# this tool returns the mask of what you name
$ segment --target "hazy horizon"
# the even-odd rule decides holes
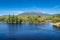
[[[31,12],[33,11],[37,12],[41,12],[51,14],[60,13],[60,0],[0,0],[0,15],[4,15],[13,14],[11,13],[17,14],[25,12],[29,12],[27,11]]]

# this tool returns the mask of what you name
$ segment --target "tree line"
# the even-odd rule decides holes
[[[18,24],[27,23],[34,24],[38,24],[43,23],[49,20],[51,20],[51,22],[56,23],[56,22],[60,22],[60,15],[47,16],[22,16],[10,15],[10,14],[7,16],[0,16],[0,22],[10,23],[14,24]]]

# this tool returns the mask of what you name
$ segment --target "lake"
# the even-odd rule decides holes
[[[0,40],[60,40],[60,29],[56,28],[54,28],[51,24],[47,23],[43,24],[10,24],[4,23],[0,23]]]

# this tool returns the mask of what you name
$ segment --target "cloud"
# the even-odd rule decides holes
[[[12,15],[14,15],[12,14],[17,15],[25,12],[21,11],[10,11],[10,14]]]
[[[54,6],[54,8],[59,8],[60,6],[58,5],[59,6]]]
[[[9,10],[3,10],[5,11],[0,11],[0,15],[10,15],[8,14],[13,15],[13,14],[16,15],[23,13],[24,12],[19,10],[15,11],[11,10],[7,11]]]
[[[0,14],[1,17],[3,15],[1,14]]]

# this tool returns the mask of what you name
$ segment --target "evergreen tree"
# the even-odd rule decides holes
[[[8,21],[10,24],[10,17],[11,17],[9,13],[9,21]]]
[[[12,19],[12,23],[14,23],[15,20],[14,15],[13,13]]]
[[[18,19],[16,15],[16,21],[14,22],[18,23]]]

